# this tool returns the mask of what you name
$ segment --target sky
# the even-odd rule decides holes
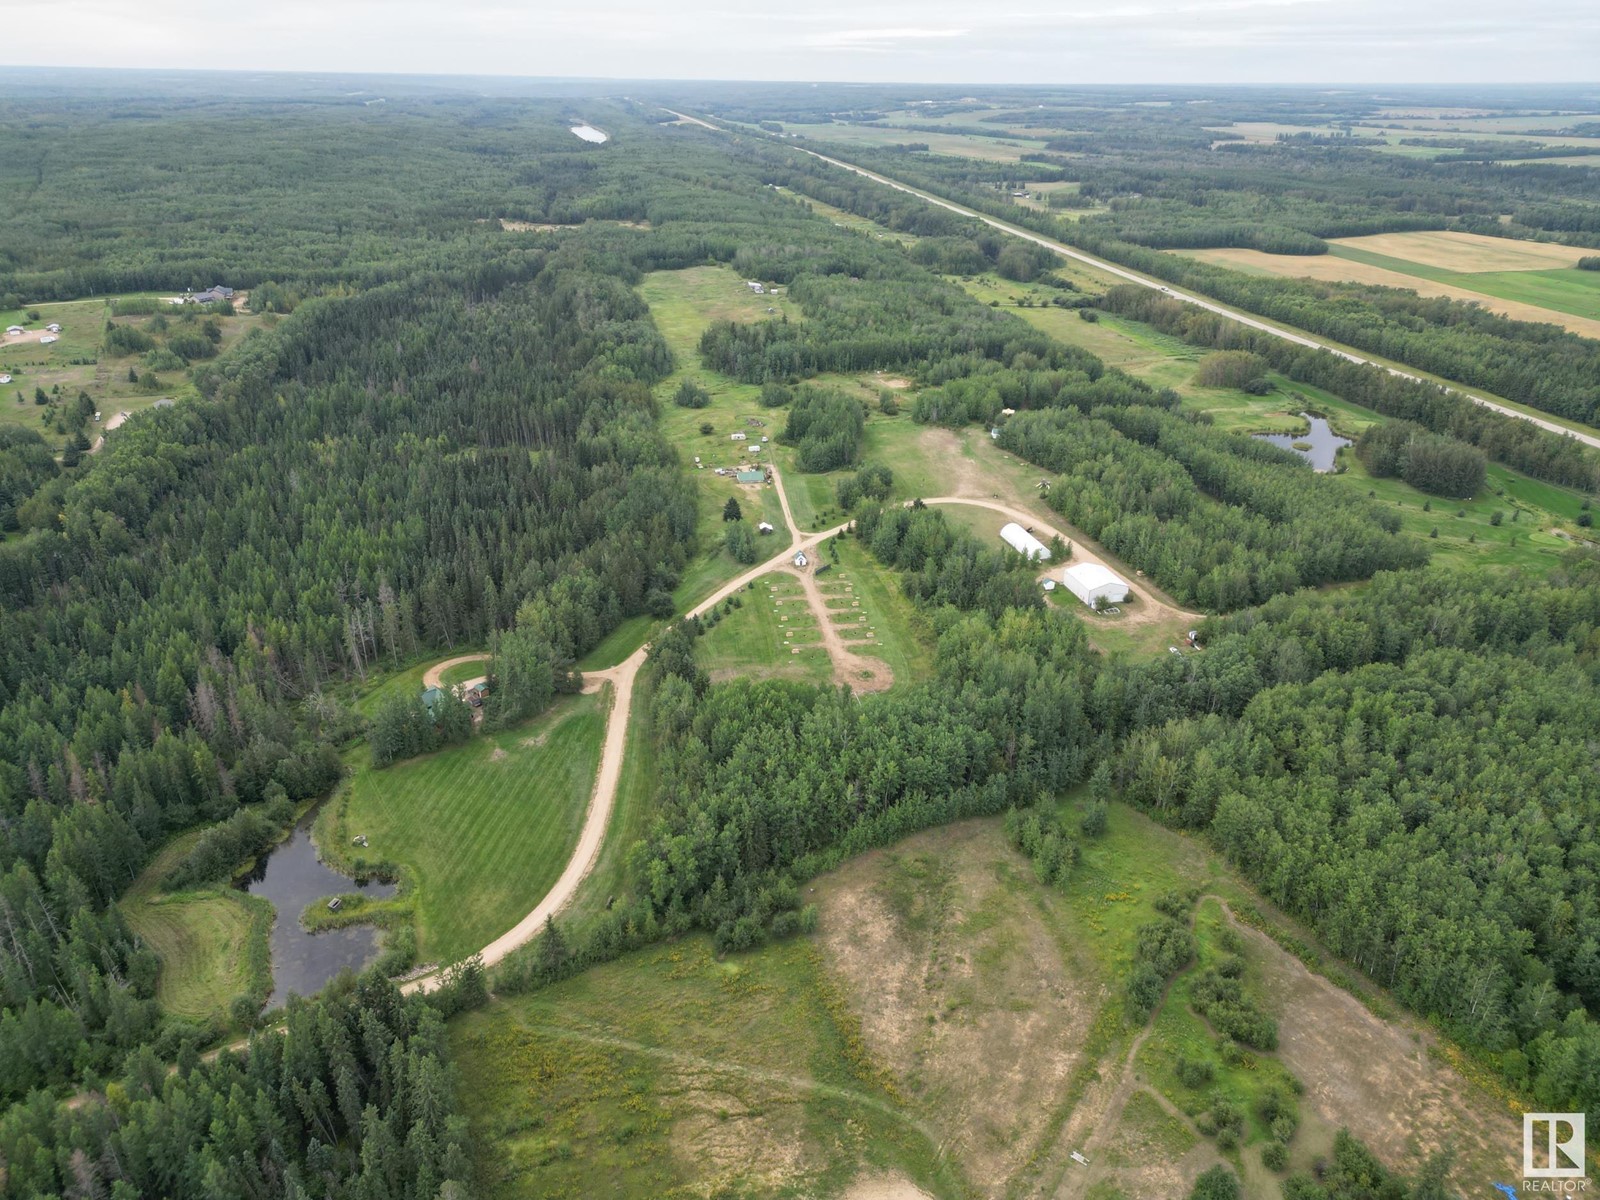
[[[747,79],[956,83],[1407,83],[1588,81],[1600,75],[1600,4],[1593,0],[1152,0],[669,0],[531,0],[259,0],[255,3],[133,5],[123,0],[53,0],[7,25],[0,64],[21,66],[141,67],[675,79]]]

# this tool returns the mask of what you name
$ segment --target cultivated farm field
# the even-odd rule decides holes
[[[1186,255],[1249,273],[1354,282],[1412,290],[1423,296],[1437,296],[1474,303],[1517,320],[1556,324],[1585,336],[1600,337],[1600,273],[1576,270],[1574,265],[1583,252],[1570,247],[1493,238],[1461,233],[1429,231],[1333,240],[1327,255],[1278,255],[1238,247],[1181,251]]]

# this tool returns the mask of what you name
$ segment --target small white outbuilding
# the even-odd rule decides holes
[[[1032,561],[1048,561],[1051,555],[1047,546],[1036,537],[1017,523],[1011,522],[1002,527],[1000,535],[1010,546]]]
[[[1063,581],[1066,587],[1085,604],[1094,607],[1101,603],[1118,604],[1125,602],[1130,591],[1128,583],[1101,564],[1085,562],[1069,566],[1063,570]]]

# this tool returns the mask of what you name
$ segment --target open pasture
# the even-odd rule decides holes
[[[799,578],[780,570],[756,579],[754,588],[736,594],[737,606],[724,609],[716,624],[709,628],[698,643],[697,658],[715,682],[735,678],[786,678],[819,685],[831,681],[834,669],[823,640],[816,615],[810,610]]]
[[[234,997],[270,990],[270,980],[259,977],[266,964],[266,934],[273,918],[270,905],[224,884],[177,893],[164,892],[161,882],[194,846],[203,830],[195,829],[172,840],[157,853],[118,903],[130,928],[156,953],[161,963],[155,995],[164,1012],[193,1021],[226,1023]]]
[[[559,698],[547,713],[516,729],[475,737],[461,745],[380,770],[360,766],[318,820],[316,836],[323,853],[347,861],[357,852],[369,862],[390,863],[399,869],[414,910],[421,959],[445,962],[474,952],[515,924],[550,889],[571,855],[594,784],[603,729],[602,706],[609,698],[603,694]],[[369,847],[352,852],[352,838],[366,835]]]

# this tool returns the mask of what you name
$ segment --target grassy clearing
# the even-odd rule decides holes
[[[0,421],[35,429],[59,448],[72,429],[58,418],[58,408],[35,404],[35,390],[41,388],[51,398],[68,405],[84,390],[102,413],[101,423],[90,422],[84,429],[92,444],[117,412],[138,413],[153,406],[159,398],[192,395],[186,372],[172,371],[158,373],[159,387],[149,391],[127,379],[129,365],[145,372],[140,356],[112,357],[102,347],[104,327],[110,313],[105,298],[94,299],[36,304],[0,314],[0,329],[18,323],[33,331],[53,322],[63,325],[58,341],[46,347],[33,340],[0,346],[0,374],[11,374],[13,382],[0,386]],[[220,349],[224,350],[268,318],[243,314],[218,318],[224,333]],[[115,317],[116,324],[148,326],[152,316]],[[169,318],[174,329],[182,328],[175,316]]]
[[[385,700],[394,695],[418,695],[422,690],[422,682],[425,672],[444,657],[473,652],[475,648],[468,647],[444,652],[433,650],[409,662],[380,673],[374,671],[364,683],[347,684],[335,693],[349,701],[360,715],[370,717]]]
[[[593,786],[603,731],[602,696],[562,697],[545,715],[517,729],[476,737],[465,744],[379,771],[361,765],[319,818],[316,832],[319,846],[333,858],[349,858],[352,837],[364,833],[371,843],[362,856],[398,867],[414,912],[420,956],[424,961],[447,961],[473,952],[515,924],[553,884],[572,853]]]
[[[1272,1135],[1256,1109],[1259,1099],[1273,1088],[1291,1088],[1293,1078],[1273,1054],[1248,1050],[1231,1066],[1218,1051],[1218,1037],[1191,1007],[1193,984],[1200,973],[1213,966],[1226,954],[1218,942],[1228,924],[1219,903],[1212,898],[1202,902],[1194,919],[1198,953],[1194,964],[1178,976],[1155,1020],[1152,1032],[1135,1061],[1154,1087],[1192,1119],[1222,1098],[1232,1103],[1247,1114],[1242,1146],[1265,1141]],[[1208,1064],[1214,1073],[1213,1083],[1189,1088],[1177,1077],[1176,1066],[1180,1058]],[[1245,994],[1260,1007],[1272,1008],[1261,992],[1258,972],[1253,975],[1247,968],[1243,982]]]
[[[718,961],[700,936],[648,949],[531,996],[502,999],[450,1026],[478,1152],[478,1185],[486,1196],[642,1194],[836,1195],[862,1171],[897,1173],[937,1196],[1055,1194],[1078,1167],[1066,1155],[1103,1131],[1084,1191],[1091,1196],[1179,1195],[1220,1155],[1189,1118],[1226,1094],[1247,1110],[1247,1150],[1228,1152],[1252,1200],[1273,1200],[1278,1186],[1258,1161],[1267,1132],[1252,1103],[1271,1082],[1294,1074],[1307,1082],[1291,1156],[1298,1167],[1326,1149],[1333,1129],[1350,1124],[1391,1166],[1414,1170],[1418,1136],[1455,1138],[1463,1151],[1454,1184],[1482,1191],[1501,1168],[1497,1150],[1516,1144],[1512,1120],[1491,1098],[1422,1053],[1416,1026],[1385,1023],[1255,930],[1243,927],[1246,991],[1281,1023],[1283,1048],[1229,1066],[1186,999],[1194,976],[1217,956],[1229,907],[1342,979],[1304,930],[1269,910],[1198,842],[1114,804],[1105,836],[1082,842],[1082,860],[1062,887],[1042,887],[992,819],[935,829],[855,859],[806,888],[822,913],[819,934]],[[1204,894],[1195,915],[1201,959],[1179,978],[1134,1061],[1120,995],[1140,926],[1153,919],[1158,895],[1185,887]],[[1214,1081],[1191,1089],[1176,1078],[1176,1055],[1214,1060]],[[1062,817],[1075,829],[1082,797],[1062,801]],[[595,912],[615,885],[590,890]],[[649,763],[637,758],[627,769],[648,776]]]
[[[931,154],[946,155],[993,162],[1019,162],[1023,153],[1042,151],[1047,141],[1041,138],[984,137],[975,135],[931,132],[898,128],[840,124],[785,124],[785,132],[814,141],[882,147],[909,144],[925,144]]]
[[[702,937],[635,954],[535,995],[502,1001],[451,1025],[452,1055],[473,1084],[462,1095],[479,1151],[477,1185],[489,1197],[653,1195],[724,1188],[741,1195],[836,1194],[863,1169],[903,1172],[940,1197],[961,1194],[937,1159],[937,1148],[882,1085],[810,944],[797,940],[733,961],[717,961]]]
[[[266,938],[274,915],[271,905],[225,885],[170,894],[161,890],[161,881],[193,847],[204,830],[198,828],[173,840],[160,850],[118,903],[131,929],[153,949],[161,961],[156,997],[163,1010],[178,1017],[225,1026],[229,1020],[229,1004],[240,994],[264,998],[270,988]]]
[[[894,573],[881,568],[856,541],[839,538],[839,559],[833,570],[817,579],[831,612],[836,610],[843,637],[858,645],[862,654],[882,659],[891,669],[897,684],[927,677],[932,674],[934,636],[926,618],[904,594]]]
[[[1571,543],[1550,529],[1573,524],[1583,499],[1578,493],[1533,480],[1501,466],[1491,466],[1486,488],[1471,500],[1460,502],[1431,497],[1397,479],[1372,479],[1352,452],[1344,451],[1339,460],[1347,470],[1331,477],[1400,510],[1404,530],[1427,541],[1437,561],[1546,570],[1555,564]],[[1036,307],[1018,309],[1019,315],[1054,336],[1089,349],[1105,360],[1156,386],[1176,389],[1187,408],[1208,413],[1219,427],[1240,433],[1283,432],[1304,428],[1298,413],[1308,410],[1327,417],[1337,434],[1353,438],[1382,417],[1324,391],[1270,373],[1277,391],[1259,398],[1235,390],[1197,387],[1191,382],[1204,352],[1139,323],[1105,315],[1096,323],[1084,322],[1070,311]],[[1114,631],[1102,645],[1120,649]],[[1494,513],[1501,513],[1501,524],[1494,524]]]
[[[816,618],[807,604],[800,581],[789,573],[777,572],[757,578],[754,587],[738,594],[739,605],[724,614],[699,642],[696,656],[715,681],[733,678],[785,678],[813,684],[827,684],[833,677],[833,663],[821,639]]]
[[[452,687],[484,676],[489,664],[487,659],[461,664],[445,669],[441,674],[442,684],[447,687]]]
[[[1478,273],[1456,277],[1462,286],[1508,301],[1574,315],[1600,322],[1600,272],[1571,269]]]

